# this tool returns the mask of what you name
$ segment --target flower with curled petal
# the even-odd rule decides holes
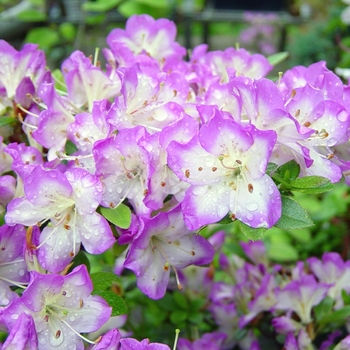
[[[38,350],[47,350],[63,348],[72,348],[77,350],[84,349],[83,339],[80,333],[97,331],[109,318],[111,314],[111,309],[101,296],[90,295],[93,289],[93,286],[85,265],[80,265],[69,274],[65,276],[54,274],[43,275],[31,270],[31,279],[27,288],[23,293],[22,297],[15,300],[3,311],[3,316],[6,320],[6,324],[10,331],[15,327],[16,320],[24,313],[33,317],[39,345]]]
[[[173,22],[163,18],[156,20],[149,15],[145,15],[134,16],[130,17],[126,23],[125,30],[117,28],[111,31],[107,38],[107,42],[120,65],[128,66],[136,62],[139,56],[149,56],[163,65],[165,61],[180,61],[182,57],[186,54],[186,49],[175,42],[176,32],[176,27]]]
[[[187,229],[183,220],[181,211],[179,206],[178,206],[167,213],[162,212],[150,219],[141,219],[144,223],[143,227],[135,236],[131,245],[124,264],[125,267],[132,270],[136,274],[138,287],[147,295],[151,298],[156,299],[163,297],[168,285],[171,267],[174,269],[180,290],[182,287],[178,279],[177,268],[183,268],[192,264],[199,265],[207,264],[211,262],[214,254],[214,250],[211,244],[201,236],[191,232]]]
[[[191,229],[197,229],[204,225],[217,222],[230,212],[232,219],[236,218],[252,227],[272,227],[281,216],[281,200],[279,191],[270,177],[264,173],[276,140],[276,135],[274,131],[259,131],[252,125],[243,127],[232,119],[226,118],[216,109],[212,118],[200,128],[198,135],[186,144],[179,144],[173,141],[168,147],[168,164],[178,177],[192,186],[186,191],[182,206],[186,225]]]
[[[111,247],[115,240],[108,223],[100,214],[96,213],[96,209],[100,203],[102,196],[102,185],[97,177],[80,168],[71,169],[64,174],[56,170],[46,169],[39,165],[24,179],[24,197],[16,198],[9,203],[5,220],[10,225],[20,224],[31,226],[50,220],[49,224],[45,226],[40,236],[39,255],[39,261],[44,268],[52,272],[58,272],[65,268],[79,250],[81,242],[87,251],[93,254],[99,254]]]

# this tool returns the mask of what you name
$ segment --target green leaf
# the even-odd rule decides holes
[[[317,305],[313,308],[314,313],[316,321],[318,322],[323,318],[329,314],[332,310],[334,304],[334,300],[327,296]]]
[[[300,204],[290,197],[281,195],[282,203],[282,214],[280,219],[274,226],[287,230],[297,229],[309,227],[314,225],[314,224],[310,217],[304,208]]]
[[[298,163],[297,163],[293,160],[292,160],[288,162],[279,167],[278,166],[277,173],[279,173],[283,178],[283,179],[289,183],[291,181],[297,178],[300,172],[300,167]]]
[[[103,12],[91,15],[92,14],[90,14],[85,17],[84,20],[86,24],[94,26],[95,25],[101,24],[106,20],[106,16]]]
[[[29,0],[29,1],[33,6],[40,7],[44,7],[45,5],[45,0]]]
[[[278,167],[278,165],[274,163],[268,163],[267,167],[266,168],[266,174],[270,175],[269,176],[273,173],[275,172]]]
[[[128,245],[127,244],[121,245],[117,243],[119,242],[115,242],[112,248],[113,253],[114,257],[118,257],[119,256],[127,249]]]
[[[0,227],[4,225],[5,223],[5,213],[1,214],[0,215]]]
[[[119,277],[113,273],[111,272],[97,272],[99,273],[94,273],[90,275],[94,288],[94,290],[106,290],[112,287],[113,284],[120,284]]]
[[[128,308],[123,298],[111,291],[101,290],[94,290],[92,294],[101,296],[107,302],[110,307],[112,307],[112,312],[111,316],[117,316],[125,314],[129,313],[128,312]]]
[[[56,69],[52,71],[52,75],[54,79],[55,85],[55,89],[60,91],[67,92],[67,87],[65,81],[65,80],[62,73],[60,69]]]
[[[119,206],[113,209],[110,208],[100,207],[101,216],[102,215],[109,221],[115,225],[121,228],[126,229],[130,227],[131,221],[131,212],[130,208],[123,204],[120,204]]]
[[[0,127],[2,127],[8,125],[14,124],[16,122],[16,118],[11,117],[7,116],[1,116],[0,119]]]
[[[123,0],[100,0],[98,1],[87,1],[82,4],[82,9],[83,11],[96,12],[106,12],[113,9],[119,5],[122,1]]]
[[[346,320],[350,317],[350,305],[349,305],[334,311],[324,316],[323,318],[319,320],[319,323],[320,327],[329,326],[331,323],[333,327],[342,326],[344,325]]]
[[[197,313],[191,312],[191,314],[189,316],[188,320],[194,324],[196,325],[200,324],[203,320],[204,319],[204,315],[203,312],[195,312]]]
[[[221,219],[221,220],[216,223],[219,224],[223,224],[221,225],[232,224],[233,222],[233,221],[230,215],[228,213],[226,216]]]
[[[305,228],[303,229],[288,230],[288,234],[296,240],[302,243],[305,243],[310,242],[311,238],[311,233],[310,229]]]
[[[47,18],[46,14],[40,11],[33,9],[27,9],[29,10],[24,10],[17,15],[17,19],[24,22],[42,22],[46,21],[46,17]]]
[[[80,265],[84,265],[86,266],[88,271],[90,271],[91,266],[89,260],[84,252],[85,251],[80,250],[76,256],[75,256],[73,260],[73,264],[70,268],[69,271],[71,271],[76,267]]]
[[[290,183],[291,187],[291,190],[297,191],[309,194],[317,194],[322,193],[333,190],[336,186],[332,183],[326,178],[319,176],[306,176],[308,177],[297,178]]]
[[[245,234],[248,239],[255,241],[262,239],[264,235],[267,230],[266,228],[253,228],[241,222],[239,222],[239,226],[242,233],[243,232]]]
[[[273,260],[279,262],[287,262],[296,261],[298,258],[298,251],[290,244],[286,242],[271,242],[268,246],[267,253],[268,257]]]
[[[66,22],[62,23],[61,23],[58,28],[61,35],[64,39],[70,42],[72,42],[75,40],[76,34],[76,30],[75,26],[72,23]]]
[[[288,52],[280,52],[275,54],[274,54],[267,57],[268,60],[271,65],[272,63],[273,67],[282,62],[288,58],[289,54]]]
[[[188,313],[182,309],[180,310],[177,309],[177,310],[172,311],[170,315],[170,321],[175,325],[177,325],[182,322],[186,320],[188,316]]]
[[[125,17],[129,17],[135,14],[149,14],[155,17],[163,17],[167,15],[169,8],[163,1],[152,0],[148,1],[134,0],[129,0],[123,2],[118,8],[118,12]]]
[[[341,292],[341,293],[343,301],[345,305],[349,305],[350,303],[350,294],[348,294],[343,288]]]
[[[60,42],[60,38],[58,33],[56,30],[46,27],[39,27],[33,29],[29,31],[25,39],[25,42],[35,43],[38,44],[41,49],[47,50],[58,44]]]
[[[78,150],[76,146],[72,141],[68,140],[67,141],[65,145],[65,152],[67,155],[71,155],[72,154]]]
[[[175,301],[178,306],[182,309],[188,309],[188,301],[186,297],[183,293],[176,291],[173,294],[174,301]]]

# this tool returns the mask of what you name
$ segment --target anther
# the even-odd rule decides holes
[[[253,189],[254,189],[252,184],[250,182],[248,185],[248,189],[249,193],[253,193]]]
[[[61,331],[59,330],[58,329],[55,335],[55,338],[58,339],[61,335]]]

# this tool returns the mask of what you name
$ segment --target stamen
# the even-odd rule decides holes
[[[59,226],[59,225],[55,227],[54,228],[50,233],[43,241],[43,242],[39,244],[36,248],[36,249],[40,249],[51,237],[55,231]]]
[[[43,102],[42,104],[42,100],[36,97],[32,96],[32,98],[33,102],[37,105],[42,109],[46,110],[47,108],[47,107]]]
[[[55,231],[69,215],[72,209],[72,207],[68,207],[67,209],[66,207],[66,214],[64,215],[63,216],[60,221],[56,224],[54,228],[50,233],[44,240],[44,241],[39,244],[36,248],[37,249],[41,248],[48,240],[53,234]]]
[[[2,276],[0,276],[0,280],[2,280],[6,282],[10,283],[10,285],[16,286],[23,289],[26,289],[26,285],[29,283],[20,284],[20,283],[6,278]]]
[[[63,323],[72,331],[79,337],[84,341],[88,342],[90,344],[96,344],[96,342],[94,341],[92,341],[88,339],[76,331],[72,326],[68,324],[65,320],[61,319],[60,321]]]
[[[18,119],[21,123],[23,125],[28,127],[29,128],[36,130],[38,129],[38,127],[27,123],[24,121],[22,116],[19,112],[17,116],[18,118]]]
[[[171,265],[174,271],[177,284],[179,290],[182,290],[183,288],[181,283],[180,282],[177,270],[175,267],[176,266]]]
[[[283,72],[278,72],[278,78],[279,76],[277,86],[280,87],[281,80],[283,75]]]
[[[63,87],[65,88],[67,87],[65,83],[60,80],[53,74],[52,76],[55,82],[56,83],[57,83]],[[55,91],[59,91],[57,88],[58,87],[55,87]],[[60,91],[62,92],[63,92],[65,91]]]
[[[69,156],[62,152],[57,152],[56,154],[59,159],[62,160],[69,160],[76,161],[81,159],[85,159],[92,158],[93,156],[93,154],[83,155],[73,156]]]
[[[26,113],[26,115],[30,115],[36,118],[39,118],[39,115],[35,114],[32,112],[31,112],[23,107],[23,106],[20,105],[22,104],[17,104],[17,108]]]
[[[142,126],[146,128],[147,129],[148,129],[158,132],[162,130],[162,129],[151,126],[145,124],[139,123],[134,123],[135,126]],[[134,113],[133,111],[131,114]]]
[[[76,207],[74,207],[74,222],[73,239],[73,251],[75,257],[76,254],[76,218],[77,214]]]
[[[170,243],[166,241],[160,237],[152,237],[150,243],[152,247],[153,252],[154,251],[157,249],[159,249],[159,250],[166,261],[166,262],[164,265],[164,270],[167,271],[169,266],[171,266],[172,267],[175,274],[175,276],[177,284],[179,290],[182,290],[183,288],[181,283],[180,282],[177,270],[175,266],[169,263],[170,259],[167,256],[167,255],[160,245],[154,245],[153,242],[153,238],[157,240],[159,240],[168,244]],[[187,253],[189,252],[179,247],[176,248],[180,249],[185,252]],[[191,251],[190,254],[192,255]]]
[[[180,331],[181,330],[177,329],[175,331],[176,335],[175,333],[175,339],[174,343],[173,350],[176,350],[178,340]]]
[[[17,263],[23,262],[25,260],[23,259],[18,259],[20,260],[15,260],[10,262],[6,262],[0,263],[0,266],[5,266]]]
[[[225,165],[223,161],[224,160],[224,156],[219,156],[218,159],[223,167],[226,169],[231,170],[236,170],[240,168],[234,167],[230,167]]]
[[[96,68],[98,64],[98,57],[100,49],[101,48],[96,47],[95,50],[94,60],[93,64]]]

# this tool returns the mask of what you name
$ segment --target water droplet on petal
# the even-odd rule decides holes
[[[258,209],[258,204],[255,202],[250,202],[246,204],[246,209],[250,211],[254,211]]]

